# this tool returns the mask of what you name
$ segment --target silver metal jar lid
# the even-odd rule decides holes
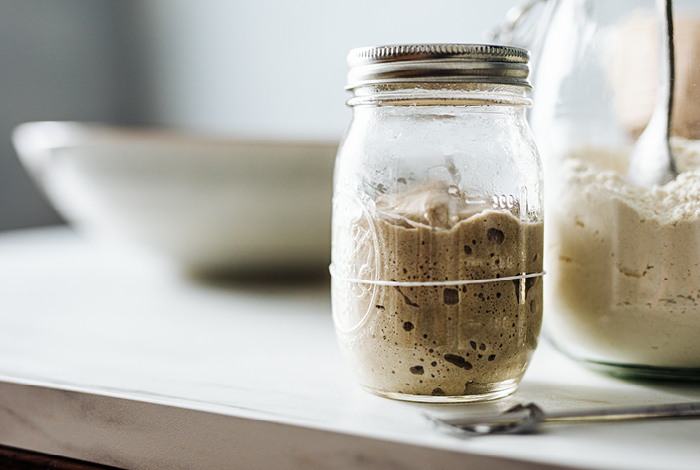
[[[347,59],[350,69],[346,88],[350,90],[360,86],[385,83],[436,82],[455,83],[489,83],[530,87],[528,79],[529,69],[529,52],[521,48],[510,46],[466,44],[414,44],[364,47],[351,50]]]

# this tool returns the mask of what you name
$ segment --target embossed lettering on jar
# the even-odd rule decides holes
[[[542,178],[539,156],[524,116],[528,101],[528,53],[520,48],[454,44],[372,47],[350,51],[348,87],[355,94],[347,103],[353,107],[353,119],[340,148],[336,163],[333,209],[332,288],[333,315],[341,352],[360,385],[373,393],[397,399],[438,402],[483,400],[506,396],[517,388],[537,344],[542,318],[542,266],[543,232]]]

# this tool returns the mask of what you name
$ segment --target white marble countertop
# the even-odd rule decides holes
[[[202,283],[185,279],[167,266],[131,250],[92,246],[65,228],[0,233],[0,444],[77,458],[131,469],[316,468],[480,468],[694,469],[700,467],[700,420],[684,420],[546,427],[538,434],[461,438],[439,432],[425,418],[423,413],[470,412],[505,409],[517,403],[534,401],[547,410],[613,405],[650,404],[700,400],[700,384],[626,382],[583,369],[542,342],[517,394],[499,401],[469,405],[416,405],[372,396],[356,386],[341,360],[333,332],[327,281]]]

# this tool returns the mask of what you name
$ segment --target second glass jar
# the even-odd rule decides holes
[[[543,224],[542,174],[539,156],[526,121],[528,57],[526,50],[509,47],[469,45],[413,45],[366,48],[350,52],[349,88],[352,92],[353,120],[340,147],[336,163],[333,210],[332,287],[333,315],[341,352],[360,384],[373,393],[397,399],[437,402],[485,400],[504,396],[515,391],[537,344],[542,318],[542,276]]]

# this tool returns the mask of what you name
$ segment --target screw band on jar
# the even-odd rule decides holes
[[[503,84],[531,88],[528,78],[529,72],[529,54],[527,50],[511,46],[467,44],[410,44],[406,45],[373,46],[354,49],[348,55],[349,70],[347,89],[351,90],[363,86],[382,83],[443,82],[458,83],[462,82]]]
[[[494,282],[519,280],[544,276],[547,272],[520,274],[520,275],[486,279],[466,280],[442,281],[394,281],[374,280],[356,279],[348,278],[336,275],[332,265],[329,270],[333,278],[341,281],[377,285],[403,287],[401,286],[412,287],[449,286]]]

